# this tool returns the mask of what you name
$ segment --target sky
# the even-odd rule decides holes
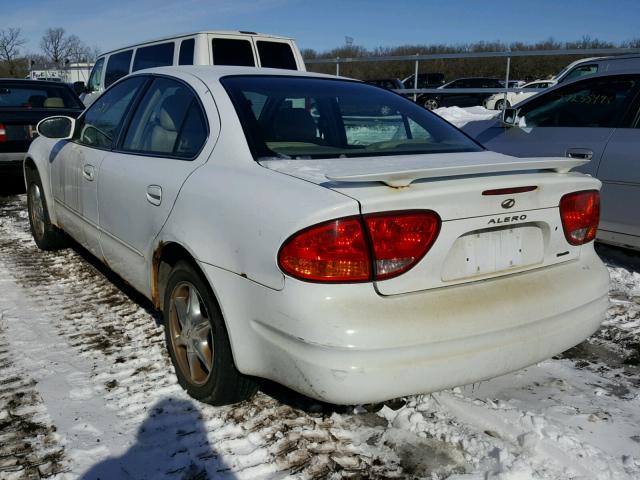
[[[344,45],[346,36],[353,37],[354,44],[369,48],[436,43],[455,44],[480,41],[516,41],[533,42],[551,37],[560,41],[580,40],[584,35],[617,43],[639,37],[640,0],[514,0],[508,1],[486,0],[305,0],[110,0],[98,1],[76,0],[1,0],[0,28],[19,27],[28,41],[25,50],[39,54],[39,41],[47,27],[63,27],[70,34],[75,34],[87,44],[105,51],[159,37],[201,30],[246,30],[294,37],[301,49],[308,48],[323,51]]]

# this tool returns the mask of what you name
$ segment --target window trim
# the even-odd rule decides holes
[[[211,130],[208,116],[200,98],[196,91],[185,81],[179,78],[169,75],[153,73],[154,74],[147,74],[131,75],[126,78],[138,76],[147,78],[147,82],[141,90],[141,95],[135,99],[129,112],[125,117],[123,128],[121,129],[114,147],[111,151],[118,153],[130,155],[157,158],[163,158],[186,161],[195,161],[200,155],[209,141],[211,134]],[[156,78],[165,78],[182,84],[191,91],[202,113],[206,130],[206,134],[205,139],[200,148],[192,157],[180,156],[170,154],[139,151],[132,151],[124,149],[123,144],[132,121],[144,97]],[[180,133],[183,128],[181,124]]]

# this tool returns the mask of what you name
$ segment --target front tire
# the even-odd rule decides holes
[[[175,265],[169,276],[165,292],[163,312],[167,345],[179,383],[192,397],[200,401],[214,405],[226,405],[248,399],[257,391],[258,385],[252,378],[242,374],[236,369],[225,324],[217,304],[203,276],[189,262],[181,261]]]
[[[433,98],[428,98],[423,101],[423,107],[429,110],[434,110],[438,108],[439,104],[437,100]]]
[[[37,171],[31,169],[26,170],[27,190],[27,206],[31,233],[37,246],[43,250],[56,250],[67,247],[67,243],[63,233],[51,223],[49,215],[45,196],[41,181]]]
[[[505,106],[505,100],[503,99],[499,99],[501,100],[497,100],[495,104],[495,110],[500,110],[500,111],[504,110]],[[510,108],[511,106],[509,102],[507,100],[506,102],[506,108]]]

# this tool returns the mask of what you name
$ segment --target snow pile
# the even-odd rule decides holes
[[[497,116],[500,112],[493,110],[489,110],[480,106],[469,107],[463,108],[454,106],[452,107],[441,107],[432,111],[459,128],[472,121],[488,120],[489,119]]]

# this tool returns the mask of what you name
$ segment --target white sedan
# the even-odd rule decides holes
[[[484,107],[490,110],[501,110],[505,108],[505,93],[498,93],[490,96],[484,102]],[[518,103],[537,94],[538,92],[532,91],[534,92],[507,92],[506,97],[506,108],[509,108]],[[519,88],[528,89],[538,89],[542,90],[550,87],[556,84],[556,80],[537,80],[523,85]]]
[[[71,236],[152,301],[163,314],[168,348],[180,383],[195,398],[218,405],[239,401],[256,391],[258,377],[272,379],[308,396],[338,404],[368,403],[475,382],[528,366],[573,346],[597,330],[607,307],[608,273],[592,248],[599,217],[599,180],[569,170],[585,160],[562,158],[518,159],[490,152],[432,113],[389,91],[359,82],[309,73],[248,68],[203,66],[161,68],[137,72],[115,83],[77,119],[54,117],[42,121],[25,162],[29,215],[34,240],[43,249],[61,248]]]

